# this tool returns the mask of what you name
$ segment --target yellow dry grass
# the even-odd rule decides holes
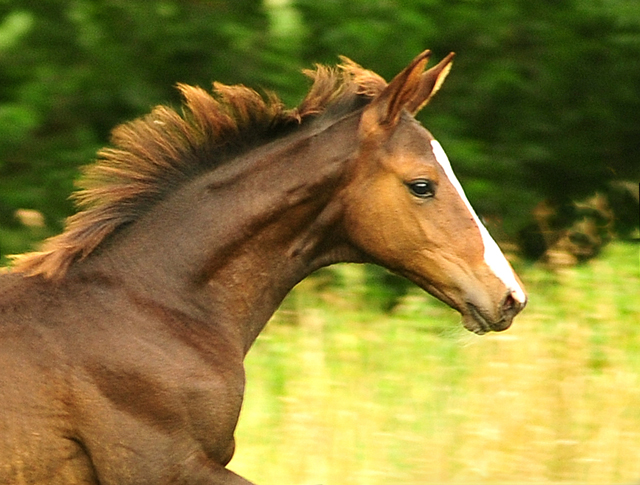
[[[312,279],[298,287],[250,352],[247,362],[248,389],[237,435],[237,454],[229,467],[261,485],[356,485],[446,483],[638,483],[640,477],[640,273],[637,245],[618,243],[610,246],[602,258],[580,267],[551,272],[534,266],[520,270],[530,294],[530,305],[507,332],[478,337],[459,329],[458,315],[417,291],[412,291],[392,314],[364,310],[357,285],[342,295],[319,290]]]

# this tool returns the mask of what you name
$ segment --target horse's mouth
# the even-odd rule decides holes
[[[510,327],[513,318],[507,318],[503,317],[502,319],[495,321],[490,320],[484,316],[480,310],[474,305],[470,303],[467,303],[467,310],[469,311],[463,313],[463,324],[466,329],[479,335],[482,335],[491,331],[503,331]]]
[[[466,329],[479,335],[485,334],[491,331],[503,331],[509,328],[517,311],[504,315],[498,320],[493,320],[486,316],[482,310],[468,300],[464,303],[453,296],[420,277],[418,274],[407,271],[403,272],[399,271],[399,273],[405,276],[426,291],[460,313],[462,316],[462,321],[463,325]]]

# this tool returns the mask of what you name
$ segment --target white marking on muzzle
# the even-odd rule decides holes
[[[460,183],[457,179],[454,173],[449,160],[440,143],[435,139],[431,141],[433,153],[436,159],[468,208],[480,231],[484,247],[484,258],[486,263],[500,280],[504,283],[511,293],[512,297],[518,302],[523,303],[526,301],[525,293],[517,281],[513,270],[499,247],[480,220],[469,202]]]

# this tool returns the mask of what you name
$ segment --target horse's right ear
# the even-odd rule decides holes
[[[378,132],[391,132],[398,122],[402,111],[418,95],[422,82],[422,75],[431,52],[427,49],[418,56],[402,71],[394,78],[380,94],[376,96],[364,110],[361,118],[359,130],[362,137]]]
[[[452,52],[439,63],[422,74],[420,86],[414,97],[406,106],[407,110],[414,115],[424,107],[440,88],[452,67],[452,63],[455,53]]]

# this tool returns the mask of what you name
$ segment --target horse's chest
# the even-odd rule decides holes
[[[148,354],[137,359],[125,358],[126,362],[116,362],[105,356],[87,365],[85,378],[80,383],[79,402],[88,404],[82,410],[83,427],[87,436],[86,441],[94,461],[100,462],[103,454],[105,462],[143,462],[137,456],[146,456],[148,461],[153,462],[160,456],[174,460],[177,464],[200,452],[216,463],[225,464],[231,457],[233,446],[233,434],[241,407],[244,387],[243,363],[230,361],[222,369],[177,348],[173,353],[154,354],[153,347],[142,349]]]

